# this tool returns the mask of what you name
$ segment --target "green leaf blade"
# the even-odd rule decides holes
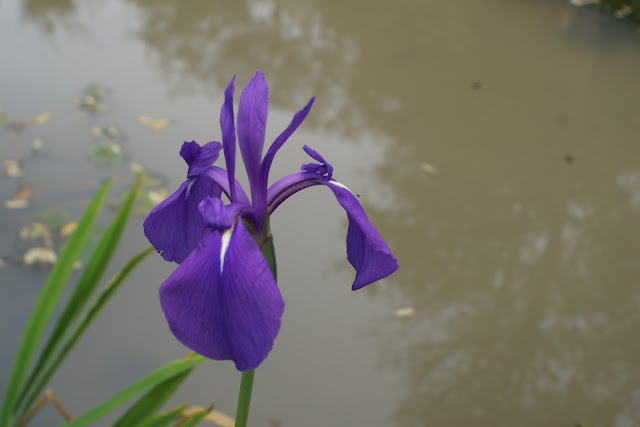
[[[91,425],[97,420],[112,410],[139,394],[148,389],[153,387],[171,377],[182,373],[205,361],[207,359],[201,355],[190,354],[189,356],[169,363],[154,371],[110,398],[104,402],[83,415],[73,420],[62,425],[61,427],[82,427]]]
[[[39,376],[32,388],[31,392],[28,396],[28,404],[24,406],[24,411],[31,407],[33,400],[39,395],[46,385],[49,380],[88,327],[110,298],[117,290],[124,280],[144,258],[154,251],[154,247],[150,246],[131,259],[127,263],[108,283],[89,309],[76,328],[72,333],[52,362],[48,365],[46,370]],[[24,413],[20,412],[18,419],[21,419]]]
[[[142,420],[147,418],[159,410],[174,393],[192,371],[191,369],[180,374],[170,378],[158,384],[137,401],[130,409],[117,420],[113,427],[126,427],[135,425]]]
[[[208,415],[210,411],[210,409],[204,409],[202,410],[197,412],[191,415],[183,421],[176,426],[177,427],[194,427]]]
[[[185,408],[186,410],[187,404],[184,404],[176,408],[148,418],[139,423],[134,425],[138,427],[165,427],[180,417]]]
[[[26,383],[22,388],[18,401],[20,413],[26,412],[45,386],[47,381],[41,380],[46,367],[50,366],[55,352],[75,320],[85,307],[90,296],[98,285],[114,253],[126,225],[141,184],[137,182],[111,223],[93,253],[83,273],[77,283],[68,302],[56,322],[52,332],[43,349]],[[39,385],[34,387],[34,383]]]
[[[22,384],[26,376],[36,349],[49,319],[72,271],[73,265],[79,254],[98,214],[112,181],[108,180],[94,197],[80,219],[77,228],[66,243],[46,282],[33,310],[20,344],[6,389],[3,403],[0,413],[0,427],[8,427],[11,423],[13,414],[16,408],[17,400]]]

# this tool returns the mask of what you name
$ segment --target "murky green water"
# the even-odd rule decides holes
[[[7,201],[23,182],[33,187],[29,208],[0,211],[0,333],[0,390],[4,388],[19,336],[47,272],[18,265],[26,246],[16,232],[44,211],[63,210],[77,213],[104,177],[117,175],[120,188],[127,186],[126,162],[135,161],[164,179],[171,192],[186,175],[178,153],[182,140],[219,140],[218,116],[224,87],[234,73],[242,86],[260,68],[270,84],[271,111],[266,139],[273,139],[312,94],[318,98],[310,116],[276,160],[273,177],[284,176],[307,161],[301,145],[310,144],[335,166],[335,176],[358,193],[370,217],[399,259],[400,270],[387,280],[354,293],[349,290],[353,275],[344,255],[345,216],[328,192],[316,187],[287,202],[272,219],[279,260],[279,280],[287,306],[280,335],[268,360],[257,370],[251,421],[258,427],[279,419],[283,426],[572,426],[581,421],[591,426],[631,426],[640,425],[640,261],[640,120],[640,38],[628,25],[558,1],[433,1],[366,4],[354,1],[295,2],[127,1],[29,1],[0,4],[0,109],[22,120],[50,110],[50,123],[21,131],[0,129],[0,159],[19,158],[25,165],[24,177],[0,180],[0,198]],[[73,415],[79,414],[161,364],[186,352],[170,335],[157,302],[157,287],[173,268],[158,256],[149,259],[108,307],[51,384]],[[239,376],[229,361],[200,366],[174,400],[209,406],[233,415]],[[125,163],[102,167],[85,158],[87,149],[98,142],[89,127],[113,125],[121,130]],[[78,114],[73,102],[91,82],[104,86],[108,109],[97,115]],[[145,246],[140,217],[132,220],[115,267]],[[172,121],[158,133],[137,121],[139,114]],[[58,416],[47,408],[33,425],[53,425]],[[29,144],[40,136],[46,152],[33,155]]]

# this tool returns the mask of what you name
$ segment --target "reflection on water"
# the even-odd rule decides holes
[[[371,219],[397,255],[401,269],[384,283],[366,290],[373,306],[381,306],[367,331],[376,344],[382,373],[391,372],[402,378],[397,388],[388,390],[385,398],[397,403],[393,414],[375,412],[366,425],[414,425],[570,425],[583,421],[589,425],[631,426],[640,424],[640,345],[636,339],[640,318],[639,262],[640,164],[637,143],[640,90],[638,36],[617,21],[559,2],[402,2],[368,5],[365,12],[357,1],[296,2],[255,1],[224,3],[128,0],[127,14],[137,16],[124,42],[144,44],[147,67],[160,71],[171,100],[220,91],[234,72],[245,78],[261,67],[273,88],[271,103],[286,111],[299,108],[312,93],[319,99],[308,121],[315,138],[338,135],[321,151],[326,158],[350,162],[341,156],[344,144],[354,144],[360,162],[377,162],[363,174],[353,173],[351,188],[365,188],[361,198]],[[50,2],[34,8],[35,2],[24,2],[23,12],[46,33],[76,11],[72,2]],[[347,425],[342,418],[311,419],[298,425]],[[347,412],[357,397],[344,394],[334,410]],[[415,315],[397,319],[392,315],[397,307],[413,307]],[[285,426],[305,417],[286,407]],[[334,394],[338,384],[324,384],[323,394]],[[287,242],[289,231],[281,230],[281,239]],[[370,311],[352,315],[364,320]],[[331,280],[345,278],[340,269]],[[294,399],[282,390],[283,399]]]

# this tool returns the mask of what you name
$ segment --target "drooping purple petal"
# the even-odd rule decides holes
[[[189,166],[187,177],[192,178],[199,175],[215,162],[219,156],[219,152],[222,148],[222,145],[218,142],[213,141],[201,146],[197,142],[193,141],[189,142],[185,141],[181,148],[180,154]]]
[[[229,187],[230,185],[229,197],[232,202],[236,202],[235,187],[235,168],[236,146],[236,134],[233,104],[235,74],[225,91],[225,100],[221,109],[220,118],[220,124],[222,132],[222,137],[224,154],[228,175]]]
[[[369,221],[357,198],[343,185],[335,181],[328,181],[324,183],[332,190],[338,201],[347,213],[349,222],[347,237],[347,255],[349,261],[356,271],[356,277],[352,286],[353,291],[390,275],[398,269],[397,261],[384,241]]]
[[[259,70],[243,90],[240,98],[238,110],[237,127],[238,142],[249,180],[252,200],[255,204],[257,192],[261,190],[260,179],[260,167],[264,142],[266,122],[268,113],[268,86],[261,71]]]
[[[205,223],[198,209],[198,204],[208,196],[220,197],[221,190],[212,180],[205,176],[185,180],[177,191],[155,207],[149,214],[143,224],[144,232],[149,241],[165,260],[181,263],[195,247],[205,233]]]
[[[334,180],[330,181],[318,173],[311,171],[305,171],[292,174],[279,180],[268,189],[268,212],[270,216],[280,204],[289,197],[302,189],[312,186],[321,184],[327,186],[332,190],[338,201],[347,213],[349,224],[347,236],[347,254],[349,262],[356,270],[356,277],[351,289],[355,290],[388,276],[398,269],[396,258],[391,253],[388,247],[368,219],[357,199],[345,186]]]
[[[236,220],[234,228],[224,232],[210,231],[203,238],[196,248],[160,287],[160,301],[171,331],[181,343],[202,355],[217,360],[233,360],[237,369],[242,371],[256,368],[267,356],[278,333],[284,308],[284,302],[262,254],[240,220]]]

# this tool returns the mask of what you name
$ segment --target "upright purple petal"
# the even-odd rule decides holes
[[[296,113],[288,126],[274,141],[267,152],[262,162],[261,168],[262,180],[267,183],[269,171],[276,153],[284,144],[292,134],[303,122],[308,114],[315,99],[313,96],[304,108]]]
[[[171,331],[181,343],[202,355],[217,360],[233,360],[237,369],[242,371],[256,368],[267,356],[279,331],[284,304],[274,279],[262,254],[240,220],[236,220],[234,228],[224,232],[210,231],[203,238],[197,247],[160,287],[160,302]]]
[[[258,199],[253,201],[253,205],[259,218],[259,223],[262,223],[264,219],[263,217],[266,212],[267,204],[266,189],[268,182],[269,171],[276,153],[284,144],[293,133],[302,123],[308,114],[315,99],[312,97],[305,107],[296,113],[288,126],[274,141],[267,152],[260,167],[260,182],[263,187],[261,191],[257,193]]]
[[[201,174],[216,161],[219,156],[222,145],[218,142],[213,141],[206,144],[201,147],[197,142],[193,141],[189,142],[185,141],[181,148],[180,154],[189,166],[187,177],[192,178]]]
[[[264,142],[266,122],[268,113],[268,86],[261,71],[259,70],[242,92],[239,103],[237,125],[238,142],[249,180],[252,200],[255,208],[256,193],[262,190],[260,183],[260,167]]]
[[[357,198],[343,185],[335,181],[328,181],[324,183],[332,190],[338,201],[347,213],[349,222],[347,237],[347,255],[349,261],[356,271],[356,277],[352,286],[353,291],[390,275],[398,269],[397,261],[384,241],[369,221]]]
[[[224,154],[228,174],[228,178],[230,189],[230,193],[229,197],[232,202],[236,202],[235,185],[235,168],[236,146],[236,134],[233,104],[235,74],[225,91],[225,100],[221,109],[220,118],[220,122],[222,133],[222,138]]]
[[[305,164],[300,169],[304,171],[314,172],[324,176],[324,174],[329,181],[332,177],[333,171],[333,167],[317,152],[306,145],[302,148],[307,154],[315,160],[321,162],[321,164],[317,164],[313,163]]]
[[[196,178],[185,180],[178,190],[154,208],[148,215],[143,224],[144,232],[149,241],[165,260],[181,263],[196,246],[205,233],[205,223],[198,209],[199,203],[208,196],[220,197],[221,190],[213,181],[206,176],[201,176]]]

